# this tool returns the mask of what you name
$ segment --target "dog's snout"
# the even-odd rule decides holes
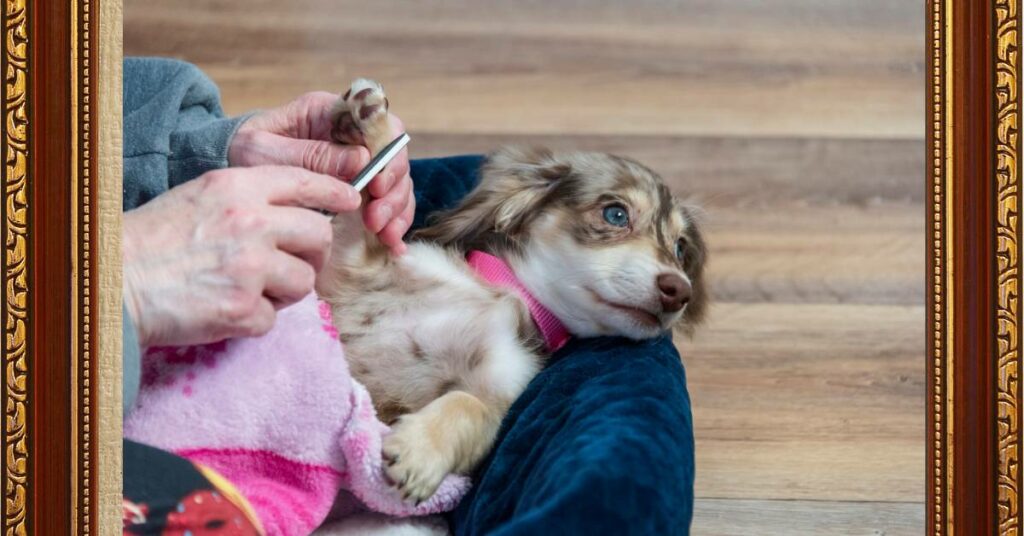
[[[691,297],[691,285],[680,276],[673,273],[662,273],[657,278],[657,285],[660,292],[660,299],[663,311],[671,313],[681,310]]]

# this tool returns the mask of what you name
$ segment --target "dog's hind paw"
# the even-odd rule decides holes
[[[431,444],[431,434],[426,428],[426,420],[413,414],[401,417],[383,441],[384,474],[405,500],[418,504],[432,496],[451,468],[444,453]]]

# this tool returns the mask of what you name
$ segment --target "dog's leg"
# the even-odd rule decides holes
[[[430,497],[449,472],[467,473],[487,454],[493,444],[503,412],[486,404],[468,391],[449,391],[415,413],[404,415],[397,421],[389,435],[384,438],[383,450],[387,475],[406,499],[411,499],[418,503]]]
[[[366,145],[373,157],[399,135],[388,119],[388,101],[380,84],[368,79],[357,79],[335,104],[332,113],[333,124],[332,135],[335,141],[350,145]],[[334,238],[331,260],[341,266],[366,265],[375,261],[384,262],[387,258],[387,248],[382,245],[374,234],[364,230],[360,213],[337,214],[334,221]],[[370,199],[365,189],[362,195],[364,206]]]

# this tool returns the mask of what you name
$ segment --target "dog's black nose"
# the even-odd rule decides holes
[[[663,311],[671,313],[681,310],[691,297],[691,285],[678,275],[673,273],[664,273],[657,276],[657,285],[660,291],[660,298]]]

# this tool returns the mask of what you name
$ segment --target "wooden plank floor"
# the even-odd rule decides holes
[[[611,151],[635,157],[663,174],[674,190],[705,206],[711,253],[710,276],[716,301],[708,324],[693,341],[680,340],[694,407],[698,468],[694,534],[921,534],[924,526],[924,287],[923,8],[916,0],[678,0],[430,1],[268,0],[125,1],[125,54],[174,56],[196,62],[220,84],[229,113],[273,106],[311,89],[339,90],[353,76],[377,77],[388,89],[393,107],[414,135],[414,157],[488,151],[506,142]]]

